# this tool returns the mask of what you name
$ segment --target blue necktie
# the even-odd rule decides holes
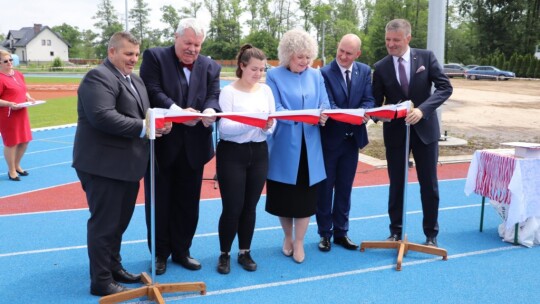
[[[350,93],[351,81],[350,75],[350,71],[348,70],[346,70],[345,72],[346,78],[346,82],[348,95]]]

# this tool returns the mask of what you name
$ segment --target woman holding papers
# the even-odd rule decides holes
[[[20,163],[29,143],[32,139],[31,131],[27,109],[18,105],[21,103],[34,100],[27,91],[23,74],[13,69],[13,60],[10,53],[0,49],[0,131],[4,146],[4,155],[8,168],[8,178],[12,181],[20,181],[19,176],[26,176],[30,173],[22,169]]]
[[[245,270],[256,271],[257,265],[250,255],[250,248],[255,226],[256,214],[256,209],[266,178],[268,170],[268,147],[266,141],[268,135],[272,134],[274,127],[274,119],[268,119],[264,127],[256,127],[226,118],[222,118],[219,122],[218,127],[220,138],[216,153],[217,174],[222,200],[222,212],[219,222],[219,237],[221,254],[218,261],[217,269],[220,274],[228,274],[230,270],[230,252],[234,238],[238,233],[238,243],[239,247],[238,262]],[[236,74],[239,79],[222,89],[219,99],[219,103],[223,113],[232,112],[271,113],[275,111],[274,97],[270,88],[266,85],[259,82],[264,72],[266,60],[266,56],[262,51],[247,44],[241,48],[237,57],[237,67]]]
[[[305,257],[304,248],[304,238],[311,216],[316,213],[318,184],[326,178],[321,143],[319,126],[324,126],[327,119],[326,114],[320,114],[319,125],[293,121],[278,119],[275,130],[269,141],[270,153],[267,192],[266,211],[279,217],[285,236],[282,249],[284,255],[291,256],[298,263],[302,263]],[[279,67],[269,70],[267,74],[266,81],[272,90],[276,101],[276,111],[316,109],[326,109],[330,108],[323,78],[319,70],[311,68],[311,64],[316,57],[318,48],[316,41],[306,32],[295,28],[285,33],[278,46]]]

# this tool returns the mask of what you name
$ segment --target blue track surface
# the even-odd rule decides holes
[[[219,199],[202,200],[199,227],[190,253],[202,262],[203,270],[191,272],[169,261],[167,273],[156,278],[158,283],[197,281],[206,282],[208,294],[204,297],[194,293],[164,295],[168,303],[434,303],[525,303],[535,301],[540,269],[539,247],[526,248],[502,242],[497,233],[497,227],[501,222],[495,211],[487,208],[483,234],[478,231],[480,209],[479,196],[466,197],[463,193],[465,180],[440,181],[441,199],[439,245],[449,252],[448,262],[438,257],[412,252],[405,257],[402,271],[395,271],[396,251],[388,249],[369,249],[365,252],[349,251],[335,245],[328,254],[317,250],[318,238],[314,216],[306,237],[306,261],[299,265],[281,254],[283,235],[277,219],[264,211],[264,195],[258,207],[257,226],[252,246],[252,256],[259,265],[256,272],[245,272],[236,262],[234,249],[230,275],[219,275],[216,270],[219,248],[217,230],[221,207]],[[89,294],[88,258],[86,248],[86,224],[89,214],[86,209],[0,216],[0,303],[96,303],[99,298]],[[71,162],[74,127],[43,131],[37,131],[23,162],[31,174],[24,182],[16,183],[7,181],[6,173],[0,174],[0,198],[16,194],[77,181]],[[388,186],[354,188],[349,236],[355,241],[382,240],[388,236],[386,205]],[[143,206],[138,206],[124,238],[122,253],[124,266],[131,272],[149,272],[150,258],[146,240],[146,230]],[[407,229],[410,242],[424,242],[421,226],[422,217],[417,183],[409,185]],[[6,171],[3,159],[0,170]]]

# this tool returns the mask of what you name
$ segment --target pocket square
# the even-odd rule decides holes
[[[425,68],[423,65],[421,66],[417,69],[416,73],[419,73],[425,70]]]

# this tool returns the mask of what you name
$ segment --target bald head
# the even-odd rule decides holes
[[[347,69],[350,68],[353,63],[361,54],[361,39],[357,35],[353,34],[347,34],[343,36],[338,45],[337,51],[336,58],[337,63],[342,67]]]

